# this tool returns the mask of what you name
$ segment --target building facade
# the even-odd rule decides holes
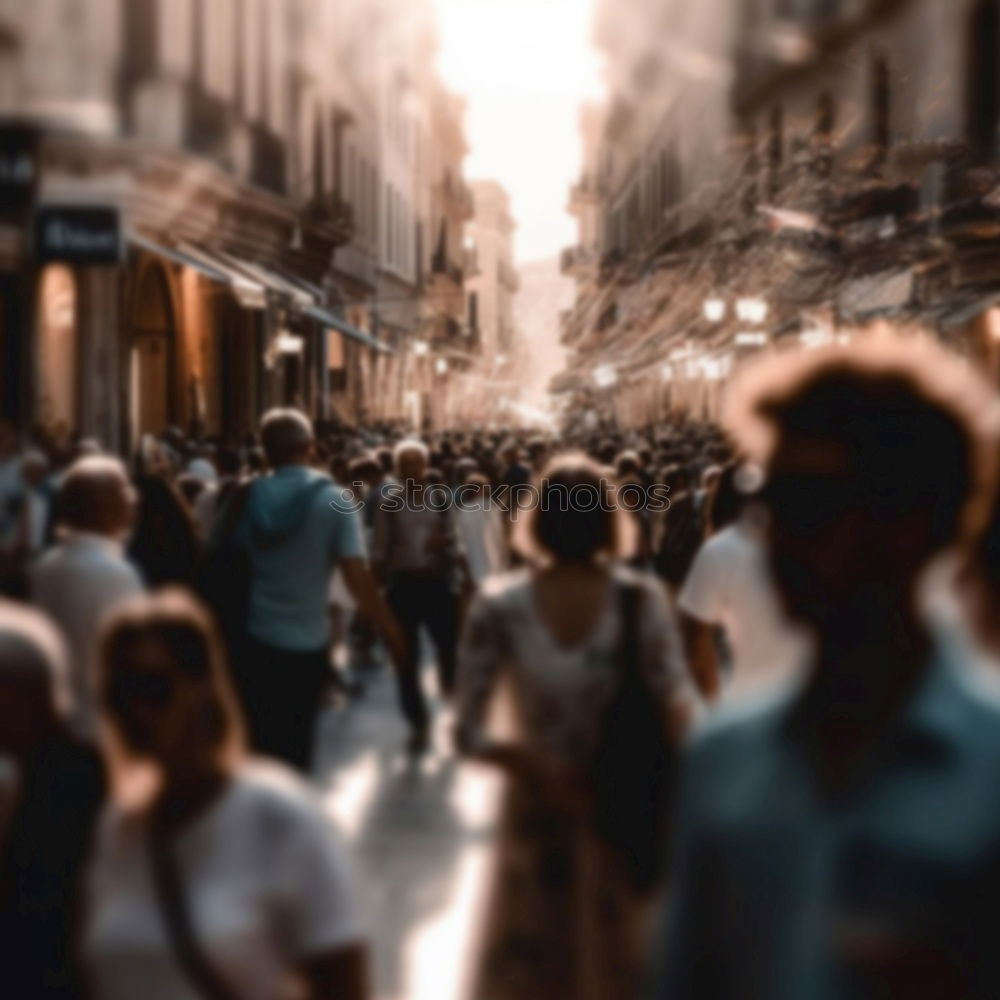
[[[474,203],[474,216],[469,228],[468,254],[470,277],[466,284],[468,303],[468,327],[476,333],[483,359],[478,378],[480,406],[483,399],[481,382],[486,381],[492,388],[490,398],[495,403],[499,397],[495,391],[498,387],[504,390],[502,396],[507,399],[517,392],[518,366],[526,362],[515,321],[515,299],[520,286],[520,278],[514,262],[514,235],[516,228],[508,191],[496,180],[472,180],[471,185]]]
[[[144,435],[174,424],[196,433],[236,437],[253,428],[262,409],[279,404],[298,404],[318,418],[350,421],[400,415],[407,346],[417,333],[420,174],[416,135],[438,93],[425,84],[434,51],[426,45],[433,24],[412,25],[417,4],[319,0],[40,0],[0,5],[0,411],[20,424],[94,436],[113,449],[132,450]]]
[[[564,337],[574,357],[554,386],[631,423],[658,418],[674,409],[712,416],[726,377],[748,354],[824,344],[845,328],[887,318],[928,327],[998,377],[996,251],[997,127],[1000,98],[996,58],[1000,13],[993,0],[755,0],[746,4],[720,0],[694,5],[663,1],[638,5],[631,32],[622,30],[621,4],[600,6],[597,35],[607,58],[610,96],[582,178],[572,197],[580,209],[581,245],[564,256],[578,283],[577,305],[565,316]]]

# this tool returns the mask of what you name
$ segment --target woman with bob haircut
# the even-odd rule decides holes
[[[245,753],[242,726],[227,678],[221,642],[208,613],[183,591],[167,591],[126,604],[108,623],[101,650],[100,693],[113,772],[120,779],[138,764],[156,776],[142,802],[128,804],[120,793],[103,815],[88,881],[88,903],[83,950],[95,1000],[155,1000],[298,997],[363,999],[368,996],[366,950],[358,919],[348,861],[327,820],[300,780],[279,765],[250,762]]]
[[[458,741],[466,756],[501,768],[509,778],[499,846],[494,891],[475,996],[480,1000],[534,996],[599,999],[636,995],[646,926],[659,887],[655,862],[666,839],[653,799],[666,798],[666,756],[679,735],[691,696],[676,629],[663,588],[656,578],[623,567],[634,543],[634,518],[618,505],[617,488],[589,458],[574,454],[555,459],[542,474],[530,509],[520,510],[513,537],[528,566],[485,581],[469,615],[459,660]]]

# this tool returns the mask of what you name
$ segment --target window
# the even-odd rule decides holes
[[[325,194],[325,151],[324,146],[323,119],[317,108],[314,124],[313,145],[312,185],[313,195],[317,200]]]
[[[392,187],[387,183],[385,186],[385,199],[384,240],[385,244],[384,249],[384,255],[386,262],[391,264],[392,258],[393,207]]]
[[[817,103],[815,136],[816,152],[815,166],[818,172],[823,175],[829,174],[833,165],[833,146],[836,117],[836,107],[832,95],[828,93],[823,93]]]
[[[192,75],[193,79],[200,85],[204,85],[206,78],[207,55],[206,50],[206,10],[204,0],[192,0],[191,15]]]
[[[233,68],[234,73],[233,92],[235,106],[244,112],[247,107],[247,92],[245,79],[247,63],[246,55],[247,41],[246,21],[247,17],[247,0],[234,0],[232,9],[233,19],[231,26],[230,35],[234,49]]]
[[[831,94],[827,92],[821,95],[818,101],[817,107],[816,130],[817,136],[826,141],[832,141],[836,120],[836,108],[834,100]]]
[[[891,83],[888,65],[884,58],[880,58],[875,61],[872,79],[872,101],[873,139],[877,148],[883,152],[888,150],[891,144],[892,116],[892,106]]]
[[[970,27],[967,88],[967,137],[973,155],[982,160],[992,160],[996,151],[997,127],[1000,120],[1000,72],[997,61],[997,53],[1000,48],[1000,9],[996,0],[982,0],[975,9]]]
[[[141,78],[156,71],[162,62],[160,48],[164,18],[157,0],[128,0],[123,6],[123,21],[122,30],[125,41],[124,64],[125,77],[129,81]]]
[[[770,175],[769,184],[772,195],[778,191],[780,180],[780,173],[784,158],[784,116],[782,106],[775,106],[772,110],[770,122],[770,130],[768,144],[768,163]]]
[[[259,117],[261,122],[266,125],[270,125],[273,117],[273,81],[272,58],[273,34],[271,20],[271,9],[269,0],[263,0],[259,7],[259,31],[258,35],[260,58],[259,82],[260,92]]]

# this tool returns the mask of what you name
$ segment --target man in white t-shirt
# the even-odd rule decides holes
[[[122,545],[134,519],[135,496],[121,462],[112,457],[92,457],[80,460],[71,467],[61,484],[57,500],[61,538],[59,543],[42,556],[29,573],[32,600],[55,621],[64,636],[70,657],[72,682],[77,710],[76,724],[83,735],[93,735],[96,729],[96,661],[99,636],[105,618],[122,602],[144,592],[145,586],[137,569],[126,558]]]
[[[744,517],[707,540],[698,553],[677,600],[692,672],[701,692],[710,698],[721,694],[722,682],[713,632],[716,627],[724,632],[732,654],[732,678],[730,690],[736,692],[789,675],[801,667],[808,655],[808,637],[786,620],[777,598],[763,547],[755,529]]]

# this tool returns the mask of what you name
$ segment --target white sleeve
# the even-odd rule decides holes
[[[655,578],[648,578],[643,588],[643,597],[640,607],[641,616],[639,625],[643,667],[651,682],[666,695],[677,692],[689,684],[683,647],[667,593],[662,584]]]
[[[680,610],[704,623],[711,624],[719,624],[722,620],[726,603],[724,591],[725,581],[723,569],[718,558],[718,549],[714,538],[705,542],[698,552],[678,597],[678,606]]]
[[[361,942],[365,939],[352,866],[346,850],[328,817],[323,814],[318,804],[307,801],[298,809],[294,828],[280,852],[281,861],[278,866],[276,892],[281,910],[281,925],[293,954],[298,958],[305,959]]]

